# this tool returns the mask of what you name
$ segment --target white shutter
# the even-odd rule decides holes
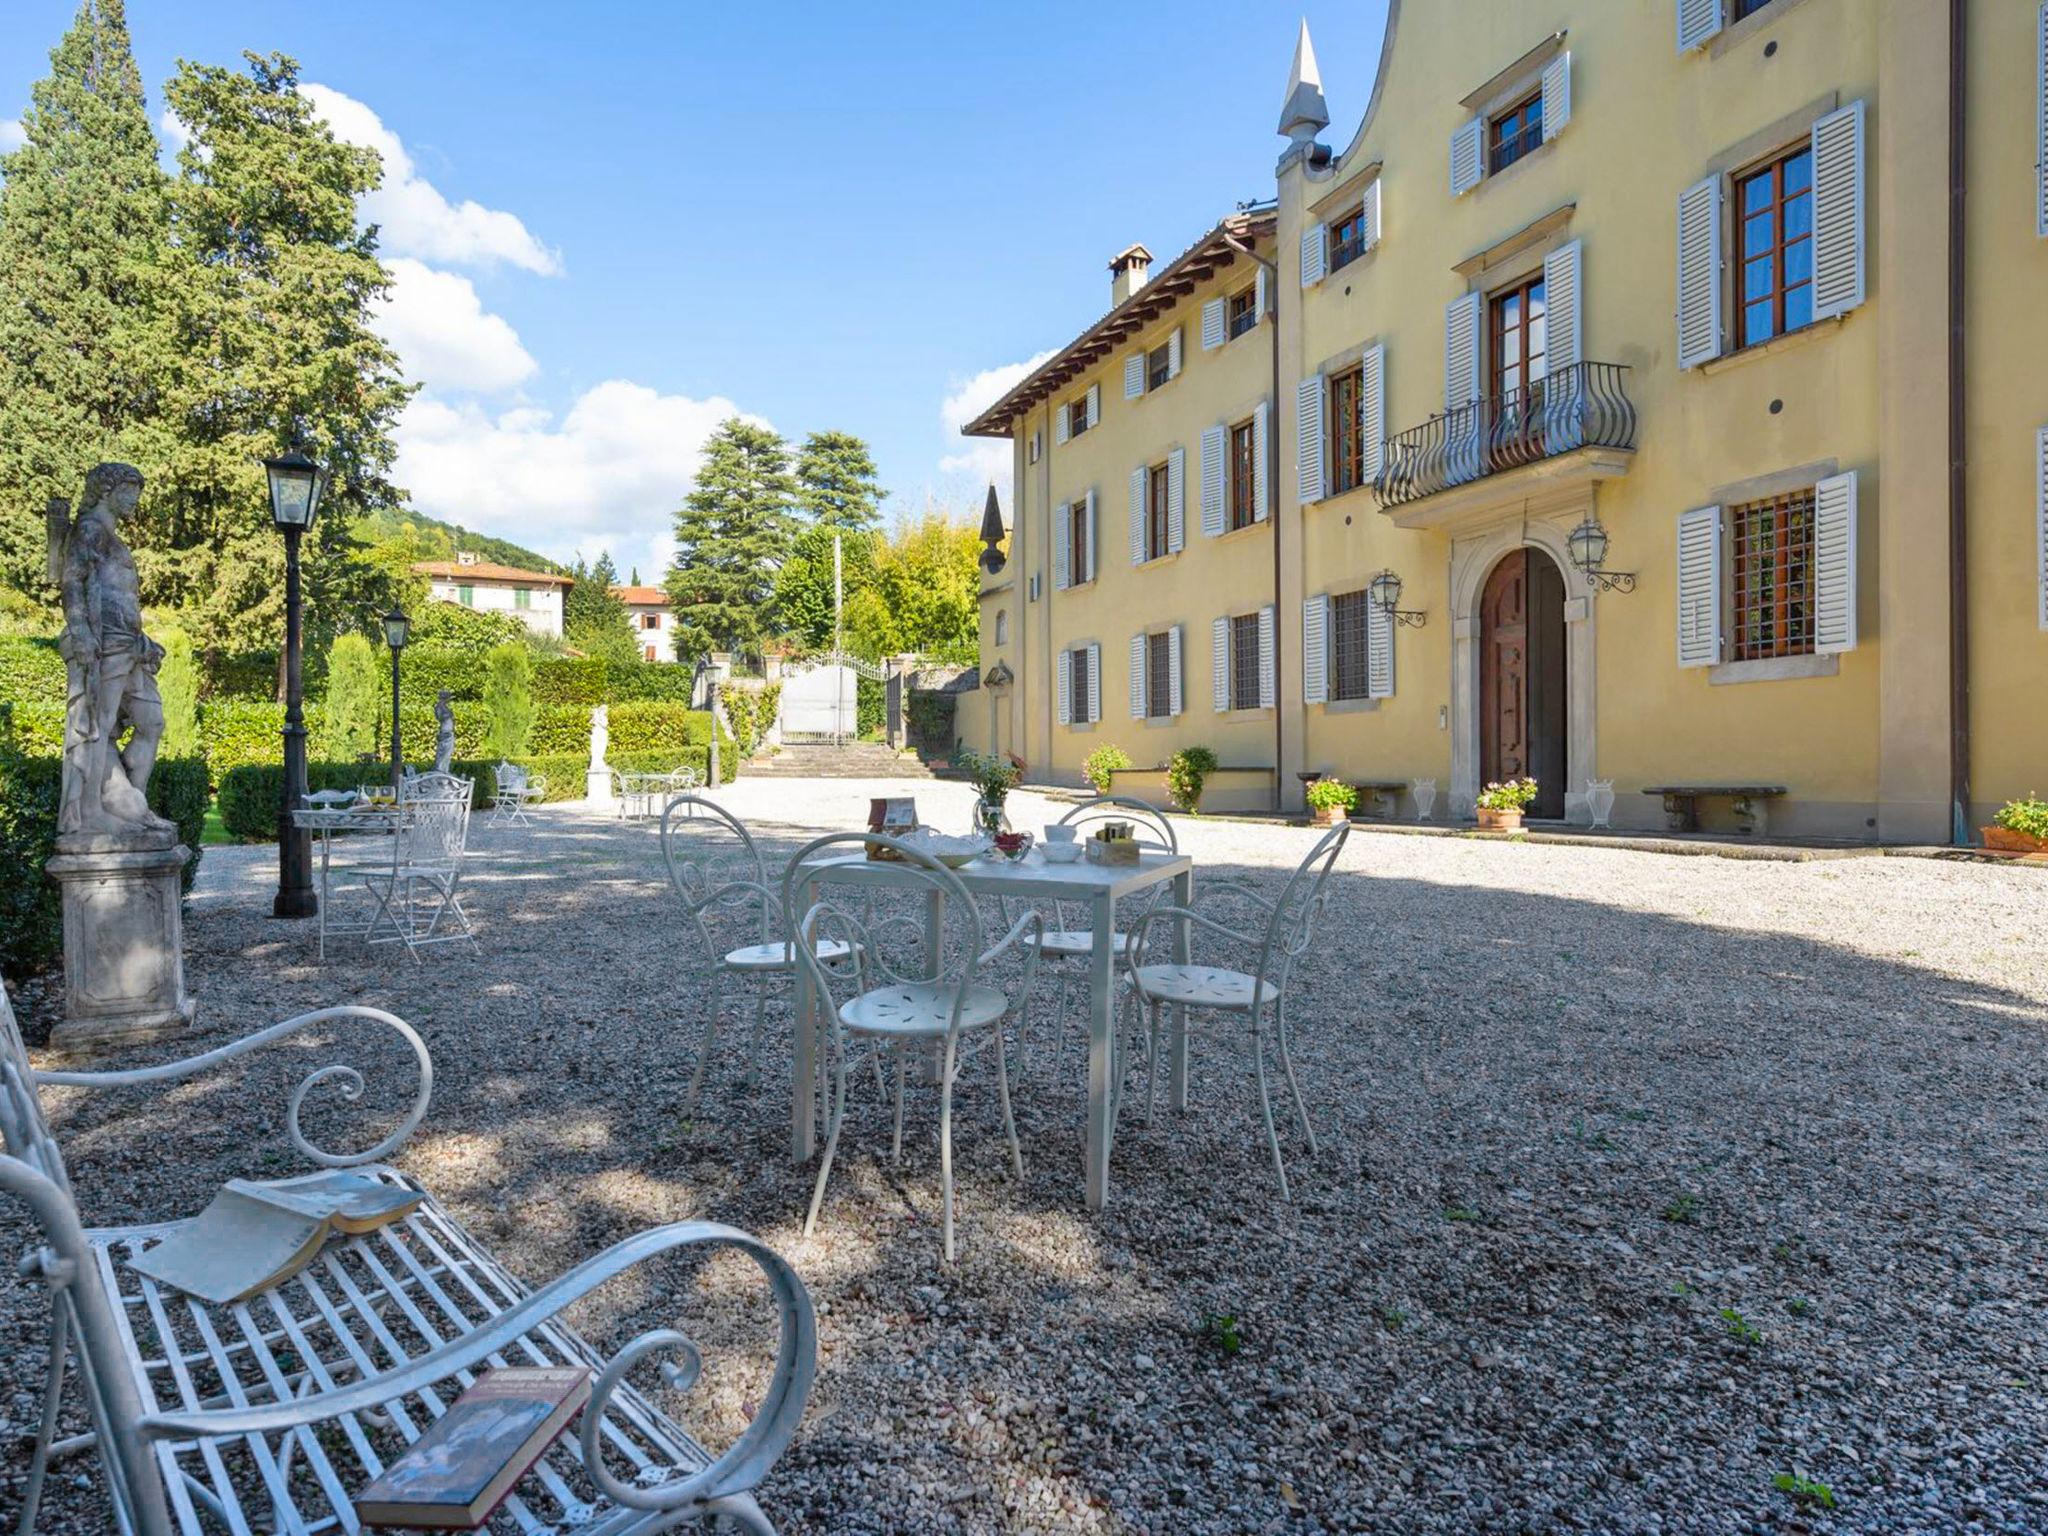
[[[1482,411],[1466,408],[1481,397],[1480,354],[1481,295],[1470,292],[1447,305],[1445,324],[1445,411],[1455,413],[1447,431],[1445,474],[1448,484],[1463,484],[1481,475]]]
[[[1097,496],[1093,487],[1086,493],[1084,520],[1085,547],[1082,553],[1081,565],[1084,572],[1084,580],[1093,581],[1099,576],[1100,545],[1097,535]]]
[[[1089,386],[1086,398],[1086,419],[1088,429],[1093,430],[1100,422],[1100,384]]]
[[[1722,507],[1712,505],[1684,511],[1679,517],[1677,551],[1677,660],[1680,667],[1712,666],[1720,662],[1722,646]]]
[[[1271,491],[1268,449],[1271,409],[1270,401],[1261,401],[1256,408],[1253,421],[1254,487],[1253,517],[1255,521],[1265,521],[1271,514]]]
[[[1277,677],[1275,649],[1276,639],[1276,609],[1272,604],[1259,609],[1258,620],[1259,654],[1259,708],[1271,709],[1276,707]]]
[[[1376,344],[1366,350],[1362,358],[1360,387],[1365,483],[1370,484],[1377,478],[1383,465],[1385,432],[1384,344]]]
[[[1453,134],[1450,143],[1450,191],[1454,197],[1462,195],[1477,185],[1483,175],[1482,152],[1483,120],[1476,117],[1469,120]]]
[[[1680,54],[1699,48],[1722,30],[1723,0],[1677,0],[1677,47]]]
[[[1071,567],[1070,532],[1071,525],[1070,506],[1063,504],[1052,509],[1055,590],[1066,590],[1071,585]]]
[[[1327,596],[1315,596],[1303,602],[1303,699],[1305,704],[1319,704],[1327,702],[1328,684],[1328,624],[1329,602]]]
[[[1139,398],[1145,393],[1146,377],[1146,356],[1141,350],[1127,356],[1124,365],[1124,399],[1129,400]]]
[[[1214,350],[1224,345],[1227,339],[1226,314],[1226,301],[1220,297],[1206,301],[1203,305],[1201,313],[1201,345],[1204,350]]]
[[[1297,480],[1298,500],[1304,505],[1321,500],[1324,495],[1324,452],[1323,448],[1324,382],[1320,373],[1302,379],[1298,387],[1297,404]]]
[[[1169,632],[1169,711],[1171,716],[1178,717],[1183,711],[1183,627],[1175,624]]]
[[[1814,647],[1816,654],[1839,654],[1857,647],[1857,477],[1854,471],[1821,479],[1815,489],[1814,560]]]
[[[2039,624],[2044,631],[2048,631],[2048,426],[2037,431],[2037,496],[2036,517],[2038,528]]]
[[[1263,262],[1256,267],[1255,286],[1255,316],[1262,321],[1266,314],[1268,307],[1267,270]]]
[[[1055,444],[1063,446],[1070,441],[1070,425],[1071,411],[1068,405],[1062,404],[1055,408]]]
[[[1394,641],[1396,622],[1392,613],[1369,598],[1366,603],[1367,617],[1367,669],[1368,697],[1375,700],[1390,698],[1395,694],[1395,662]]]
[[[1200,498],[1202,531],[1205,537],[1218,537],[1227,530],[1225,470],[1227,429],[1220,425],[1203,430],[1201,447],[1201,485]]]
[[[1326,257],[1327,251],[1326,226],[1319,222],[1306,227],[1300,238],[1301,287],[1307,288],[1319,283],[1326,274]]]
[[[1381,233],[1381,196],[1382,180],[1376,176],[1366,187],[1363,194],[1361,215],[1362,231],[1362,249],[1369,252],[1379,244]]]
[[[1720,355],[1723,342],[1723,180],[1717,174],[1695,184],[1680,195],[1677,208],[1677,356],[1681,369],[1693,368]]]
[[[1212,689],[1213,707],[1216,712],[1225,712],[1229,709],[1231,697],[1230,680],[1230,620],[1226,617],[1219,617],[1212,622]]]
[[[1057,652],[1056,679],[1057,713],[1058,724],[1065,725],[1072,724],[1071,701],[1071,654],[1068,650]]]
[[[1147,469],[1142,466],[1131,472],[1129,480],[1129,531],[1131,564],[1140,565],[1146,560],[1145,520],[1145,504],[1147,484]]]
[[[1547,345],[1543,376],[1553,381],[1543,391],[1542,410],[1547,450],[1554,454],[1578,447],[1583,440],[1587,401],[1583,382],[1574,370],[1583,357],[1583,288],[1581,270],[1581,241],[1574,240],[1550,253],[1544,261]]]
[[[1101,720],[1101,648],[1099,643],[1092,643],[1087,646],[1088,670],[1088,720],[1092,723]]]
[[[1132,637],[1130,648],[1129,693],[1130,712],[1133,719],[1143,719],[1146,715],[1147,700],[1145,675],[1147,654],[1147,636],[1141,633]]]
[[[1182,369],[1183,355],[1183,340],[1181,327],[1176,327],[1170,334],[1168,340],[1168,380],[1178,377]]]
[[[1811,131],[1813,162],[1813,299],[1815,320],[1838,316],[1860,305],[1865,299],[1865,105],[1860,99],[1817,120]]]
[[[1569,122],[1571,114],[1570,62],[1571,56],[1568,50],[1561,53],[1545,67],[1541,79],[1542,135],[1545,143],[1554,139]]]
[[[1168,484],[1168,552],[1177,553],[1184,547],[1184,449],[1176,448],[1169,453],[1167,462]]]
[[[2037,103],[2036,166],[2037,234],[2048,238],[2048,3],[2043,3],[2037,22],[2037,52],[2036,69]]]

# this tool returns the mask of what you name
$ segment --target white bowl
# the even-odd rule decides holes
[[[1044,826],[1044,834],[1046,842],[1056,844],[1072,843],[1076,840],[1078,828],[1072,824],[1058,823]]]
[[[1067,864],[1078,862],[1084,853],[1079,842],[1048,842],[1040,847],[1046,862],[1054,864]]]

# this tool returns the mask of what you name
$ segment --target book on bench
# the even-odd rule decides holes
[[[592,1374],[587,1367],[495,1368],[477,1379],[428,1431],[353,1499],[355,1515],[366,1526],[392,1526],[408,1529],[475,1529],[481,1526],[589,1400]]]
[[[408,1215],[423,1199],[421,1192],[358,1172],[332,1170],[277,1181],[229,1180],[199,1216],[131,1260],[131,1268],[216,1306],[237,1303],[285,1281],[311,1261],[332,1233],[355,1235],[374,1230]]]

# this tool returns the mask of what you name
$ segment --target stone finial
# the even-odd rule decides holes
[[[1005,531],[996,489],[991,482],[988,490],[980,532],[984,547],[979,563],[989,575],[997,574],[1004,568],[1006,558],[1000,547]]]
[[[1277,131],[1298,144],[1308,144],[1330,121],[1328,107],[1323,95],[1321,77],[1305,17],[1300,25],[1286,96]]]

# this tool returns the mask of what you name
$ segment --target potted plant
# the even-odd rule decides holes
[[[1994,825],[1982,829],[1986,849],[2023,854],[2048,852],[2048,803],[2030,794],[2027,798],[2008,802],[1994,817]]]
[[[1524,811],[1538,794],[1538,785],[1533,778],[1525,777],[1504,782],[1490,782],[1482,790],[1474,803],[1480,830],[1517,830],[1521,827]]]
[[[1358,791],[1353,787],[1337,779],[1322,778],[1308,785],[1305,794],[1316,826],[1329,826],[1341,818],[1346,819],[1358,801]]]
[[[1181,748],[1167,763],[1166,776],[1169,796],[1176,807],[1189,814],[1197,814],[1206,778],[1218,769],[1219,763],[1215,753],[1206,747]]]
[[[1083,775],[1093,786],[1098,794],[1107,795],[1112,791],[1115,772],[1132,769],[1133,761],[1125,750],[1114,744],[1104,744],[1091,751],[1084,760],[1082,767]]]
[[[1008,793],[1017,787],[1022,775],[1014,762],[990,754],[968,753],[961,759],[961,766],[976,789],[977,797],[974,813],[974,828],[992,837],[1009,829],[1004,807]]]

